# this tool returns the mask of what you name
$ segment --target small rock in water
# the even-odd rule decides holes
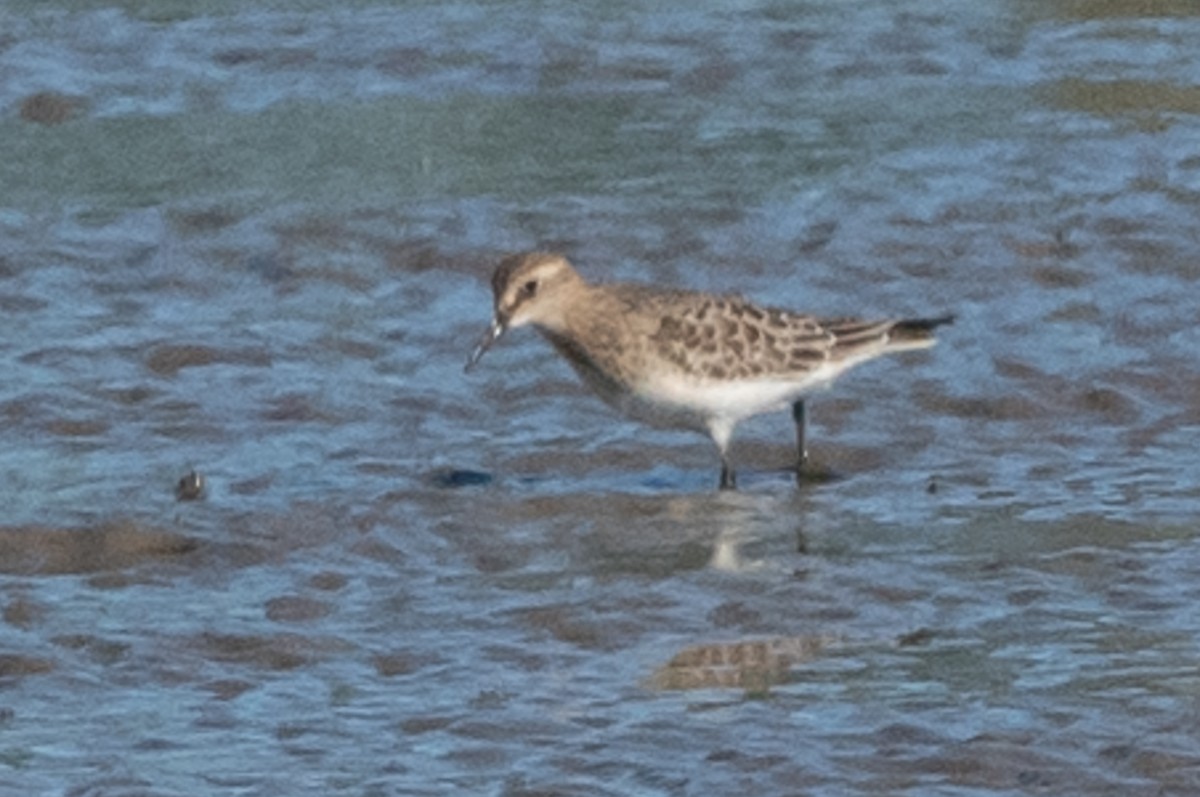
[[[192,470],[180,479],[176,487],[176,498],[180,501],[186,501],[197,500],[203,496],[205,485],[204,477],[196,471]]]

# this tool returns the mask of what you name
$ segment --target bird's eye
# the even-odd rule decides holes
[[[538,284],[536,280],[530,280],[522,285],[521,292],[524,297],[529,298],[533,297],[537,293]]]

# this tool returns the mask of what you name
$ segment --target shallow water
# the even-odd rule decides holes
[[[62,2],[0,9],[0,351],[7,375],[0,392],[0,795],[337,794],[1195,794],[1200,787],[1196,603],[1200,595],[1200,369],[1197,358],[1200,63],[1194,56],[1200,17],[1189,3],[949,2],[607,4],[591,10],[540,3],[278,3]],[[739,494],[716,494],[716,454],[701,436],[645,429],[611,416],[533,334],[511,334],[468,376],[461,365],[490,316],[487,276],[500,252],[539,246],[566,250],[589,276],[738,291],[777,305],[834,314],[959,314],[936,349],[865,366],[810,403],[810,454],[831,479],[797,490],[788,474],[790,420],[760,417],[738,428]],[[175,484],[194,467],[207,478],[202,500],[176,501]]]

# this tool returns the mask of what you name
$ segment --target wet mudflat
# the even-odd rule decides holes
[[[333,10],[306,3],[49,3],[0,11],[0,356],[0,795],[351,794],[1031,794],[1192,795],[1200,788],[1197,660],[1200,636],[1199,281],[1199,17],[1188,4],[994,2],[608,5],[359,3]],[[612,416],[533,333],[510,335],[468,376],[461,366],[490,315],[487,273],[503,251],[562,248],[588,276],[738,291],[771,304],[832,314],[958,314],[936,349],[865,366],[810,403],[810,454],[830,479],[795,489],[787,415],[746,422],[734,445],[743,491],[719,495],[715,454],[702,436],[645,429]],[[194,468],[206,478],[200,498],[177,501],[177,484]]]

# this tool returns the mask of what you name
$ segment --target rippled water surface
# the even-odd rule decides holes
[[[207,3],[62,0],[0,7],[0,508],[0,795],[409,795],[1011,794],[1192,795],[1200,792],[1200,457],[1200,153],[1200,17],[1192,3],[1052,0],[681,3]],[[534,333],[512,333],[468,376],[461,365],[491,314],[487,275],[501,253],[538,246],[566,251],[587,275],[737,292],[777,305],[835,315],[958,314],[936,349],[867,365],[810,402],[812,458],[828,479],[795,488],[788,417],[746,422],[734,446],[744,490],[720,495],[712,444],[698,436],[634,426],[586,394]],[[177,501],[176,483],[194,468],[207,479],[200,500]]]

